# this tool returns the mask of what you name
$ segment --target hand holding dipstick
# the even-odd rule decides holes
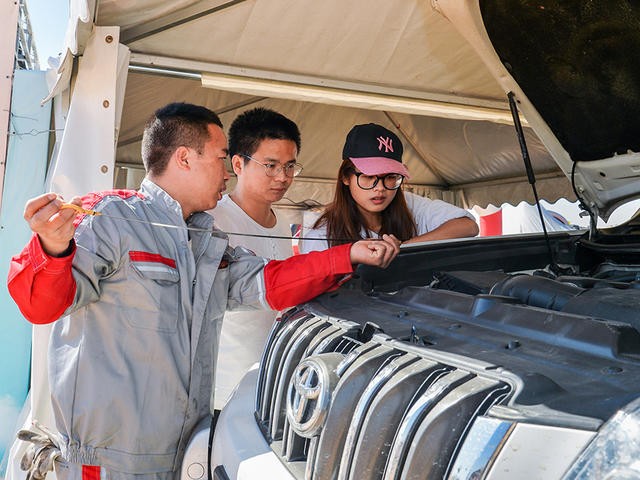
[[[44,251],[51,256],[62,256],[70,249],[75,230],[74,220],[76,215],[75,208],[81,205],[80,197],[74,197],[71,202],[65,203],[56,193],[47,193],[27,201],[24,212],[24,217],[33,232],[38,235]],[[74,207],[64,207],[64,205],[74,205]]]

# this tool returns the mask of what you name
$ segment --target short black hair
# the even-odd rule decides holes
[[[202,151],[204,144],[209,138],[208,126],[214,124],[223,129],[222,123],[216,113],[205,107],[186,103],[170,103],[154,112],[145,125],[142,141],[141,155],[146,171],[158,175],[165,171],[169,159],[177,147],[183,145]]]
[[[296,123],[283,115],[273,110],[265,108],[259,107],[244,112],[237,117],[233,122],[229,130],[229,156],[246,154],[251,155],[259,148],[260,142],[266,139],[280,139],[293,141],[296,145],[298,152],[301,150],[301,139],[300,132]]]

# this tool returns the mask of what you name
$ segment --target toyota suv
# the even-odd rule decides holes
[[[210,467],[213,478],[352,479],[640,479],[640,219],[636,217],[617,227],[598,231],[597,218],[607,219],[616,207],[638,196],[640,165],[640,5],[630,1],[540,0],[432,0],[431,5],[457,27],[492,71],[510,100],[518,136],[519,112],[563,169],[581,205],[592,218],[588,230],[458,240],[406,246],[387,270],[359,266],[353,279],[340,289],[285,312],[274,327],[259,366],[248,373],[219,417],[211,447]],[[527,157],[526,142],[520,136],[524,161]]]

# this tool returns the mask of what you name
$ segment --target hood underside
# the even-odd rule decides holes
[[[452,1],[436,1],[438,6],[474,46],[505,91],[513,91],[528,122],[568,176],[573,176],[577,192],[587,206],[606,218],[617,205],[638,195],[637,185],[640,157],[640,119],[637,112],[640,106],[640,67],[637,61],[640,44],[640,5],[624,0],[610,0],[597,2],[578,0],[567,1],[545,0],[526,2],[515,0],[482,0],[466,3],[464,8]]]

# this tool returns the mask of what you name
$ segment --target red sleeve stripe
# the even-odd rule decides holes
[[[86,465],[82,465],[82,480],[101,480],[101,466]]]
[[[160,263],[171,267],[175,269],[176,268],[176,264],[175,260],[154,253],[138,251],[130,251],[129,254],[130,260],[136,262],[141,262]]]

